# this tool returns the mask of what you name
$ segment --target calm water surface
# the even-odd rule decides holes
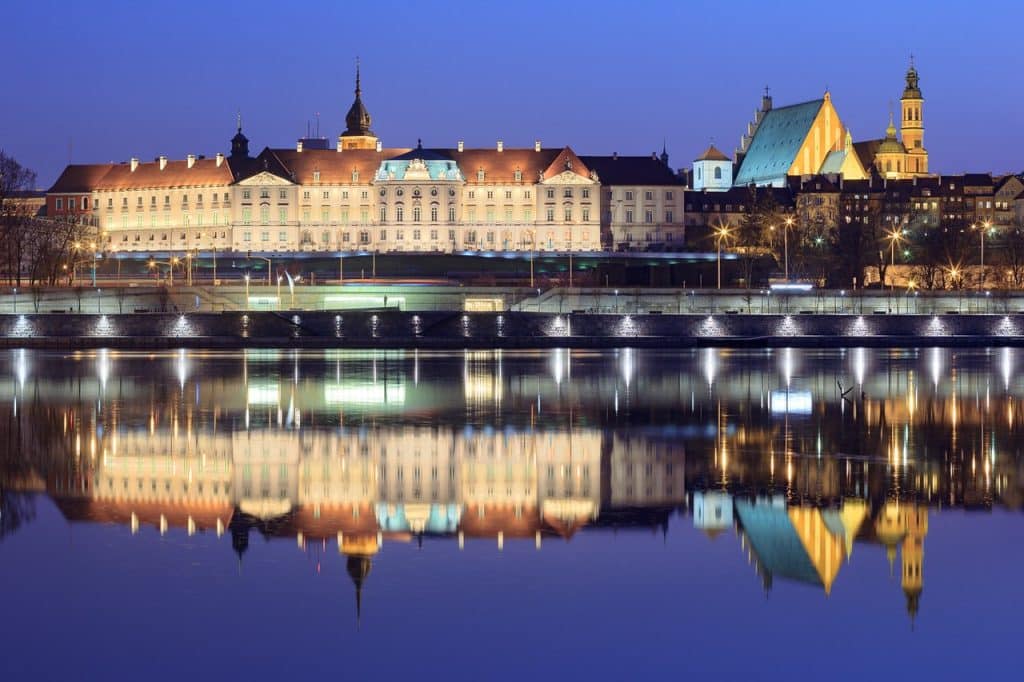
[[[16,351],[0,355],[0,672],[4,679],[577,679],[661,679],[696,673],[723,679],[967,678],[1018,671],[1024,556],[1024,350],[808,350],[736,351],[707,349],[681,352],[300,352],[285,351],[56,354]]]

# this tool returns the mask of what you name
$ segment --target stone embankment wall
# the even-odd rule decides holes
[[[1024,345],[1024,315],[808,315],[720,315],[497,313],[432,312],[419,313],[383,310],[339,312],[268,312],[105,314],[34,314],[0,315],[0,345],[9,348],[110,348],[133,349],[172,348],[222,348],[268,346],[323,348],[408,348],[689,347],[710,345],[729,346],[880,346]]]

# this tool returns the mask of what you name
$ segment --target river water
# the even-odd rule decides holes
[[[701,350],[664,352],[625,350],[601,352],[312,352],[274,351],[63,354],[6,350],[0,360],[0,666],[3,679],[459,679],[658,679],[696,673],[723,679],[780,679],[812,674],[826,679],[963,678],[1021,670],[1018,637],[1024,558],[1024,349]]]

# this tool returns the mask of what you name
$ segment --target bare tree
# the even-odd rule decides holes
[[[27,239],[27,226],[32,220],[32,212],[23,198],[24,194],[34,187],[37,175],[31,170],[23,166],[0,149],[0,259],[9,283],[20,285],[26,255]]]

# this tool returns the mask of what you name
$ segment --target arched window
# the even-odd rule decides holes
[[[714,172],[714,178],[715,180],[719,180],[722,178],[722,174],[721,167],[715,167]]]
[[[418,206],[414,206],[413,211],[413,222],[421,222],[421,208]]]
[[[400,204],[396,206],[396,222],[403,222],[404,218],[404,207]]]
[[[438,204],[432,204],[430,209],[431,213],[431,218],[430,218],[432,222],[436,222],[438,219]]]
[[[697,177],[698,179],[702,179],[702,170],[699,166],[697,169]]]

